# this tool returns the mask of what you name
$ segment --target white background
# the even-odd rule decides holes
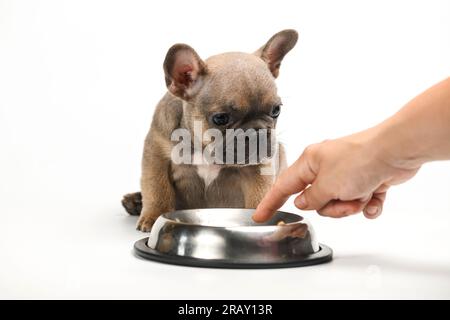
[[[274,33],[285,28],[296,28],[300,34],[299,45],[286,57],[277,83],[284,105],[279,124],[281,140],[286,144],[291,163],[308,144],[354,132],[373,125],[393,113],[419,92],[450,75],[450,2],[443,1],[142,1],[6,1],[0,0],[0,298],[372,298],[450,298],[450,162],[427,164],[415,179],[390,191],[383,216],[373,222],[359,216],[336,220],[305,213],[312,220],[320,240],[335,249],[335,258],[332,263],[313,267],[279,270],[212,270],[170,266],[137,259],[132,253],[132,243],[145,235],[134,229],[136,219],[126,215],[120,204],[122,194],[139,190],[141,148],[155,105],[165,91],[161,65],[167,49],[176,42],[189,43],[203,57],[226,51],[255,51]]]

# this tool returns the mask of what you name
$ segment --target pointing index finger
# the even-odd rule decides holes
[[[314,179],[315,175],[311,170],[303,154],[294,164],[286,169],[279,177],[269,192],[264,197],[258,206],[253,216],[254,221],[259,222],[264,222],[271,218],[274,214],[288,199],[292,195],[300,192],[306,188]]]

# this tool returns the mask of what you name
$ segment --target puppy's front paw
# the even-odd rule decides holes
[[[143,232],[150,232],[151,229],[156,219],[148,215],[141,215],[138,221],[137,226],[137,230],[139,230]]]

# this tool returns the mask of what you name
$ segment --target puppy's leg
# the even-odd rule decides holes
[[[137,225],[137,229],[144,232],[150,231],[153,224],[158,217],[163,213],[175,210],[175,192],[169,175],[170,171],[170,160],[164,157],[160,147],[155,143],[145,145],[142,166],[141,188],[142,192],[142,211]]]
[[[273,181],[273,176],[269,175],[261,175],[258,167],[253,167],[248,169],[241,177],[241,187],[244,194],[245,208],[256,208],[257,206],[271,186]]]
[[[284,146],[280,143],[278,145],[278,161],[277,172],[277,176],[281,174],[281,172],[285,170],[287,167],[287,161],[286,154]]]

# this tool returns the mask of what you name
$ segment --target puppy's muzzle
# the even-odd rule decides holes
[[[233,135],[229,133],[226,136],[224,146],[224,152],[223,156],[226,164],[241,165],[254,165],[259,164],[265,160],[270,159],[274,154],[276,143],[275,138],[275,134],[272,129],[262,128],[264,129],[237,129]]]

